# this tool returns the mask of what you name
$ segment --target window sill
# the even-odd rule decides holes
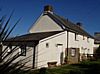
[[[78,41],[80,40],[76,40],[74,41]]]

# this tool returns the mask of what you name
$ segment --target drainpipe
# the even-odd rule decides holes
[[[33,49],[33,67],[31,68],[35,69],[35,58],[36,46],[34,46]]]
[[[35,69],[35,64],[36,52],[36,46],[37,46],[39,42],[38,41],[34,44],[33,51],[33,64],[32,68]]]
[[[68,49],[69,45],[68,47],[69,44],[69,40],[68,42],[69,38],[69,31],[67,31],[67,57],[68,55]]]

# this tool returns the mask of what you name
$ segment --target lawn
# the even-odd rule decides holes
[[[58,67],[52,68],[43,68],[36,70],[30,70],[26,72],[22,71],[24,72],[20,74],[100,74],[100,60],[97,61],[87,61],[81,62],[78,64],[64,65]]]

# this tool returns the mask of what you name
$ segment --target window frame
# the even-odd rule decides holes
[[[20,49],[19,52],[20,55],[22,56],[26,56],[26,45],[21,45],[19,49]]]
[[[83,40],[85,40],[85,36],[83,34]]]
[[[71,48],[71,56],[74,57],[76,56],[76,48]]]
[[[46,43],[46,48],[49,48],[49,43]]]
[[[89,37],[87,37],[87,41],[89,44]]]
[[[75,41],[78,41],[78,35],[79,34],[75,33]]]

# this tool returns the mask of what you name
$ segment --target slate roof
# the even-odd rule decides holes
[[[77,25],[73,23],[66,19],[65,19],[62,17],[54,13],[47,12],[43,14],[46,15],[47,15],[53,20],[64,30],[65,30],[79,34],[85,36],[92,38],[95,38],[92,36],[88,33],[82,28],[81,28]],[[63,31],[55,31],[53,32],[48,32],[34,33],[28,34],[20,36],[19,36],[6,40],[5,43],[10,42],[16,42],[15,45],[17,43],[18,45],[18,42],[31,42],[31,41],[35,43],[36,42],[37,42],[42,39],[56,34],[61,32]]]
[[[52,32],[46,32],[34,33],[27,34],[15,37],[7,40],[8,41],[12,41],[10,40],[15,41],[34,41],[32,40],[36,41],[34,40],[38,41],[45,38],[53,35],[59,33],[63,31],[54,31]]]
[[[67,19],[65,19],[62,17],[54,13],[53,13],[48,12],[43,15],[47,15],[57,23],[62,29],[76,33],[82,35],[92,38],[95,38],[93,36],[88,33],[83,29],[79,27],[79,26],[71,22]],[[64,29],[64,27],[65,27],[65,28]]]
[[[32,33],[19,36],[8,39],[2,43],[5,45],[11,44],[10,43],[10,41],[12,45],[19,45],[24,42],[24,43],[28,44],[28,42],[32,44],[34,45],[35,43],[39,42],[39,40],[43,39],[56,34],[61,32],[63,31],[55,31],[51,32],[46,32],[36,33]],[[13,42],[13,43],[12,44],[12,42]],[[32,42],[33,43],[31,43],[31,42]]]

